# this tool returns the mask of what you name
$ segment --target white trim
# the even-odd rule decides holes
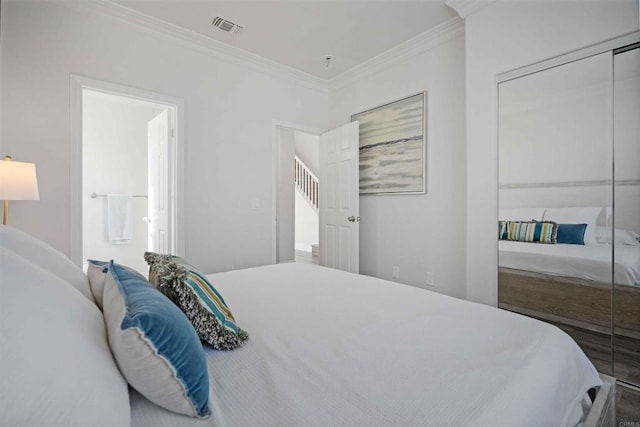
[[[314,135],[320,136],[324,131],[315,128],[275,119],[272,122],[272,195],[272,249],[271,264],[277,264],[277,234],[278,190],[279,155],[280,149],[280,142],[278,136],[278,128],[280,127],[292,129]]]
[[[455,10],[462,19],[466,18],[472,14],[496,1],[497,0],[446,0],[445,5]]]
[[[329,91],[338,90],[344,87],[355,83],[365,77],[382,71],[428,51],[450,40],[464,35],[465,28],[463,20],[458,17],[454,17],[421,34],[398,45],[352,68],[329,80]]]
[[[601,180],[579,181],[546,182],[522,183],[508,183],[499,185],[499,189],[509,190],[510,189],[527,189],[550,188],[562,188],[585,187],[608,186],[616,185],[614,187],[627,186],[640,186],[640,180],[636,179],[632,179],[628,180],[616,180],[615,183],[611,180]]]
[[[640,42],[640,32],[634,32],[623,36],[618,37],[573,51],[555,56],[551,58],[501,73],[496,76],[498,84],[521,77],[556,67],[562,65],[614,50],[634,43]]]
[[[223,59],[229,62],[252,68],[257,71],[282,79],[295,82],[301,86],[324,93],[328,90],[327,81],[323,79],[219,41],[150,16],[108,0],[88,0],[73,2],[57,0],[56,3],[97,16],[109,18],[121,24],[127,24],[141,32],[163,40],[168,40],[188,49],[192,49],[201,53]]]
[[[184,213],[185,213],[184,200],[184,100],[180,98],[77,75],[71,74],[70,79],[70,226],[70,259],[77,265],[82,265],[83,246],[82,235],[82,227],[83,223],[82,212],[83,175],[82,170],[82,90],[85,89],[123,96],[143,101],[166,105],[174,111],[173,122],[176,132],[173,142],[172,157],[176,160],[172,162],[174,169],[172,176],[172,197],[175,198],[171,215],[172,228],[174,235],[173,243],[176,254],[184,256],[185,246]]]

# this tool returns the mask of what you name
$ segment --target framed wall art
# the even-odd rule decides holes
[[[427,93],[423,92],[351,116],[351,121],[359,121],[359,146],[360,194],[398,194],[425,193],[426,185],[426,107]]]

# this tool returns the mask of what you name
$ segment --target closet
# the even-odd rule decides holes
[[[640,34],[636,33],[502,74],[498,78],[498,183],[499,205],[498,306],[555,324],[574,338],[599,371],[631,384],[640,385]]]

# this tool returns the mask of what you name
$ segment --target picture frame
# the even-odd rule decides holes
[[[427,92],[425,91],[352,115],[351,121],[359,121],[359,142],[360,195],[377,194],[426,194],[426,172]]]

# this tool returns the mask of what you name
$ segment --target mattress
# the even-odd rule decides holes
[[[554,326],[506,311],[379,279],[306,264],[288,263],[215,274],[209,277],[228,303],[241,327],[250,333],[249,341],[241,348],[231,351],[219,351],[206,347],[211,388],[210,396],[211,418],[201,421],[171,413],[153,404],[131,390],[132,426],[383,426],[462,426],[578,425],[588,405],[587,390],[602,383],[595,369],[572,339]]]
[[[558,276],[575,278],[606,283],[610,283],[612,275],[611,267],[612,255],[612,250],[615,249],[614,278],[616,284],[635,286],[640,286],[640,247],[631,246],[596,244],[577,245],[563,244],[540,244],[512,241],[499,241],[499,263],[500,267],[522,270]]]

